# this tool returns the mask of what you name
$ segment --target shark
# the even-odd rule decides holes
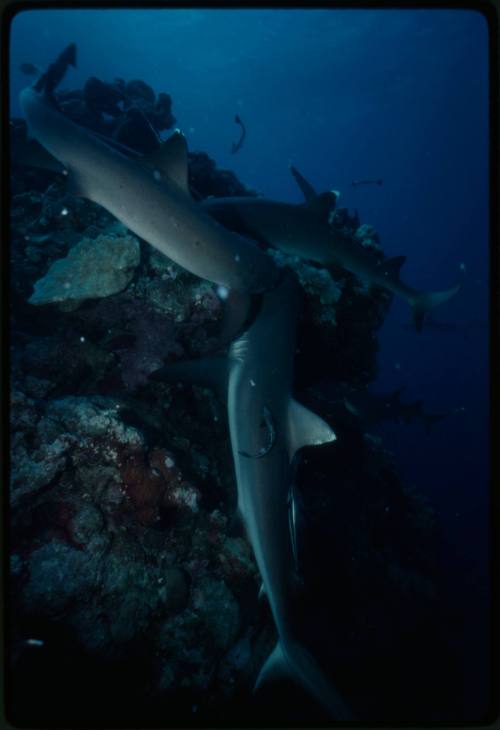
[[[404,283],[398,274],[406,259],[403,255],[381,261],[352,241],[351,237],[330,225],[332,213],[339,193],[333,190],[316,195],[313,186],[291,165],[291,170],[306,198],[305,203],[298,205],[256,197],[209,198],[196,203],[192,198],[188,185],[186,138],[178,130],[149,155],[141,156],[87,130],[68,119],[57,109],[52,92],[69,65],[76,65],[76,47],[72,43],[34,85],[22,91],[20,99],[31,135],[44,147],[44,155],[32,139],[18,157],[31,158],[40,166],[68,174],[68,191],[99,203],[137,234],[174,261],[202,278],[239,291],[257,293],[273,286],[279,280],[280,274],[272,258],[261,249],[266,246],[328,266],[340,266],[373,285],[380,286],[405,299],[412,308],[414,324],[418,332],[422,331],[424,318],[429,311],[449,300],[460,290],[460,284],[442,291],[422,292]]]
[[[34,85],[25,88],[20,95],[20,104],[26,118],[29,132],[62,167],[68,178],[68,192],[100,204],[133,232],[180,265],[198,276],[221,286],[247,293],[258,293],[274,286],[281,276],[273,260],[255,242],[223,227],[191,198],[188,185],[187,147],[184,135],[177,131],[150,156],[132,159],[65,116],[57,107],[53,92],[70,65],[76,66],[76,45],[71,43]]]
[[[233,341],[226,356],[167,364],[153,374],[153,380],[185,381],[210,385],[226,402],[232,452],[237,484],[237,512],[246,530],[262,580],[261,594],[267,597],[279,638],[276,646],[262,668],[255,684],[256,691],[266,682],[282,677],[295,681],[320,703],[332,719],[344,721],[353,719],[352,711],[307,648],[307,629],[299,616],[301,577],[297,557],[297,501],[293,477],[293,459],[300,447],[335,442],[336,435],[328,423],[294,399],[292,392],[297,319],[300,308],[300,287],[293,275],[287,273],[279,286],[261,295],[259,313],[244,333]]]
[[[71,44],[33,86],[21,92],[21,102],[31,134],[64,167],[74,192],[102,205],[138,235],[196,275],[254,296],[258,303],[250,319],[245,320],[243,330],[231,341],[226,358],[214,357],[210,363],[172,363],[193,378],[201,370],[201,382],[214,372],[219,388],[225,396],[237,489],[238,512],[247,530],[277,631],[279,640],[261,670],[256,683],[256,691],[265,682],[284,675],[301,684],[327,711],[333,720],[352,720],[352,711],[307,647],[307,628],[301,618],[300,603],[301,582],[297,557],[297,508],[292,469],[293,456],[302,446],[332,443],[336,437],[330,425],[296,401],[292,393],[296,327],[300,306],[300,287],[292,273],[279,271],[270,257],[252,242],[225,229],[198,205],[191,201],[187,193],[187,165],[185,141],[178,134],[170,144],[162,145],[153,161],[133,160],[64,117],[57,108],[51,93],[69,65],[74,65],[76,49]]]
[[[376,424],[385,420],[389,420],[400,423],[402,421],[408,424],[417,419],[421,420],[424,425],[427,434],[429,434],[433,425],[448,416],[450,414],[433,414],[425,412],[423,408],[423,401],[419,400],[411,403],[403,403],[400,398],[403,388],[399,388],[390,393],[373,393],[367,390],[353,392],[343,398],[343,402],[346,409],[352,414],[358,417],[367,424]]]
[[[426,322],[426,329],[432,332],[436,332],[454,334],[462,334],[466,338],[471,334],[484,332],[488,325],[487,320],[478,317],[460,321],[442,321],[429,317]],[[402,323],[403,329],[408,329],[412,327],[412,323]]]
[[[325,266],[340,266],[372,285],[377,285],[403,298],[412,307],[414,324],[418,332],[422,331],[424,318],[429,311],[449,300],[460,290],[460,284],[442,291],[421,292],[400,280],[399,272],[407,257],[402,256],[381,260],[352,240],[349,235],[331,225],[331,217],[338,195],[337,191],[329,191],[316,195],[313,186],[291,165],[291,170],[306,199],[304,204],[293,204],[252,197],[208,198],[199,203],[206,211],[224,225],[243,235],[251,236],[265,245],[271,246],[293,256],[314,261]]]

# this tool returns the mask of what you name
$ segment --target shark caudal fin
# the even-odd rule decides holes
[[[277,645],[266,661],[260,672],[254,688],[254,692],[258,691],[263,684],[285,678],[298,682],[303,688],[323,706],[333,720],[344,721],[355,719],[350,709],[341,697],[337,690],[325,676],[318,664],[306,650],[294,641],[291,645],[285,645],[282,641],[278,641]]]
[[[71,42],[62,52],[58,57],[55,62],[51,64],[46,72],[40,76],[33,86],[36,91],[45,93],[48,97],[53,98],[53,93],[63,78],[69,65],[76,67],[76,44]]]
[[[415,327],[418,332],[422,332],[424,318],[427,313],[436,307],[444,303],[457,294],[461,287],[460,284],[449,289],[441,291],[416,293],[410,302],[413,310],[413,316]]]

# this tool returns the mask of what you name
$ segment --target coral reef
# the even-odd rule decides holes
[[[67,195],[63,175],[13,165],[11,213],[11,481],[10,580],[13,708],[25,723],[65,722],[77,706],[81,723],[92,723],[98,706],[101,723],[150,725],[160,723],[199,724],[300,718],[301,695],[266,711],[250,694],[260,667],[273,646],[275,632],[268,607],[258,600],[259,577],[249,543],[231,524],[237,502],[225,409],[211,389],[152,381],[149,376],[165,362],[216,352],[225,304],[214,286],[199,280],[126,232],[99,206]],[[302,496],[300,553],[305,589],[302,599],[317,619],[310,627],[320,655],[360,717],[387,719],[387,686],[391,686],[393,720],[409,706],[425,714],[425,696],[416,698],[397,673],[405,648],[414,653],[414,673],[422,672],[429,643],[437,639],[429,621],[437,602],[432,560],[434,533],[431,513],[419,497],[401,483],[386,451],[363,435],[357,420],[330,412],[327,401],[314,398],[309,387],[323,376],[351,388],[366,386],[376,375],[377,332],[392,300],[382,289],[362,287],[348,271],[317,266],[274,252],[279,263],[294,270],[303,289],[304,309],[298,332],[295,390],[298,398],[330,420],[338,434],[337,443],[306,451],[297,463],[297,488]],[[143,152],[155,147],[155,132],[172,126],[171,100],[140,81],[105,83],[92,77],[80,91],[59,92],[58,103],[73,120]],[[189,155],[189,182],[196,197],[255,194],[202,152]],[[336,209],[331,224],[382,258],[377,232],[344,209]],[[12,120],[13,144],[26,133],[22,123]],[[315,715],[305,699],[305,719]],[[381,655],[390,668],[381,671]]]
[[[33,294],[28,301],[32,304],[65,303],[67,308],[69,303],[74,309],[87,299],[106,297],[124,290],[132,280],[134,272],[140,261],[140,252],[139,241],[124,231],[121,235],[110,231],[106,234],[101,234],[94,239],[84,238],[70,250],[66,258],[56,260],[42,279],[35,282]]]

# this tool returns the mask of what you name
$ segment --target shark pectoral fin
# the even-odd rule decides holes
[[[338,197],[335,191],[327,191],[318,195],[311,199],[309,199],[301,206],[327,223],[331,214],[335,208],[337,197]]]
[[[407,256],[397,256],[384,261],[380,264],[383,268],[385,276],[390,276],[395,278],[399,278],[399,273],[402,266],[406,261]]]
[[[166,364],[166,365],[150,374],[149,379],[156,381],[160,381],[172,383],[176,383],[180,382],[208,387],[213,389],[221,402],[225,403],[227,398],[227,389],[228,367],[227,359],[223,357],[210,357],[190,360],[178,361]]]
[[[178,185],[186,194],[190,195],[188,180],[188,155],[186,139],[184,135],[178,130],[177,130],[164,142],[154,152],[142,157],[141,162],[161,175],[163,174]]]
[[[409,300],[413,310],[413,317],[415,326],[417,331],[421,332],[423,328],[423,321],[426,314],[434,308],[444,303],[457,294],[462,286],[459,284],[447,290],[431,292],[415,292],[413,296]]]
[[[54,157],[38,142],[34,139],[29,139],[24,141],[15,143],[13,147],[13,161],[21,165],[27,166],[31,166],[56,172],[61,172],[65,169],[63,164]]]
[[[291,399],[289,404],[288,413],[288,434],[289,456],[292,459],[296,451],[304,446],[311,445],[319,445],[335,441],[336,436],[332,428],[322,418],[305,407],[293,399]]]

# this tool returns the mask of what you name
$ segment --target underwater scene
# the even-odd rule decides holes
[[[484,723],[490,715],[489,296],[488,24],[484,16],[471,10],[404,9],[186,9],[24,9],[11,19],[8,81],[10,152],[10,495],[7,519],[9,556],[6,688],[7,719],[18,727],[262,727],[369,723]]]

